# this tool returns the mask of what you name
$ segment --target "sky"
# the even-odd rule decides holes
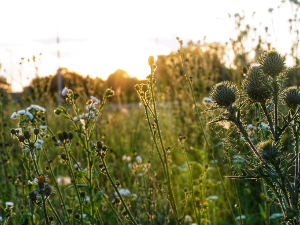
[[[245,13],[247,23],[256,25],[262,29],[266,26],[270,26],[270,32],[274,37],[271,42],[283,54],[289,52],[290,46],[290,40],[288,20],[291,16],[291,6],[289,2],[282,4],[280,0],[216,0],[178,1],[156,0],[148,1],[140,0],[136,1],[130,0],[67,1],[6,1],[2,0],[0,4],[0,60],[1,66],[0,75],[5,76],[12,85],[13,92],[22,91],[22,87],[29,85],[31,79],[35,77],[35,68],[32,62],[26,61],[36,54],[39,76],[45,76],[56,73],[58,66],[64,67],[83,75],[97,76],[105,79],[117,69],[124,69],[130,76],[144,79],[149,73],[149,68],[147,62],[149,55],[168,54],[172,51],[176,51],[179,47],[176,37],[180,37],[184,42],[202,40],[205,35],[207,42],[219,42],[224,43],[236,36],[233,18],[229,19],[228,12],[232,15]],[[271,29],[271,21],[272,15],[268,12],[268,8],[273,8],[273,22],[276,29]],[[60,53],[60,61],[57,56],[58,46],[56,42],[58,34],[60,39],[59,49]],[[24,60],[21,67],[19,63],[22,57]],[[251,16],[255,10],[255,17]]]

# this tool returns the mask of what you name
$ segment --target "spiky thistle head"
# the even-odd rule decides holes
[[[239,97],[239,92],[237,86],[233,83],[229,81],[224,81],[215,85],[210,93],[210,96],[212,100],[216,102],[216,104],[222,107],[224,107],[232,105]]]
[[[287,106],[291,109],[296,109],[299,104],[300,106],[300,89],[297,87],[295,85],[284,90],[282,94],[282,97]]]
[[[278,149],[277,148],[274,143],[270,140],[267,141],[259,143],[257,147],[261,154],[263,159],[267,161],[274,161],[278,155],[279,153]]]
[[[264,53],[258,60],[258,62],[260,65],[260,67],[266,75],[268,75],[274,78],[286,69],[285,62],[286,59],[285,56],[281,56],[275,49],[273,49],[269,51]]]
[[[249,69],[246,77],[242,85],[244,91],[248,97],[252,100],[260,102],[264,102],[272,97],[272,93],[270,89],[263,83],[268,83],[268,77],[265,76],[263,72],[259,67],[255,66],[254,66]]]

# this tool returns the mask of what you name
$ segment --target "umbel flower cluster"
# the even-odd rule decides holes
[[[274,49],[263,54],[259,59],[256,66],[251,66],[248,70],[244,69],[246,76],[242,84],[242,91],[239,91],[237,86],[233,83],[228,81],[224,81],[214,86],[211,91],[210,96],[213,101],[213,107],[204,111],[215,110],[219,110],[219,115],[209,123],[217,123],[221,121],[228,121],[243,138],[249,147],[249,156],[246,160],[248,167],[240,170],[241,174],[237,176],[228,176],[231,178],[248,178],[263,179],[267,187],[266,197],[271,199],[276,198],[285,217],[285,224],[300,224],[299,215],[298,185],[299,179],[299,158],[300,92],[300,88],[295,86],[284,88],[284,81],[286,78],[287,68],[285,64],[285,56],[283,56]],[[246,109],[249,113],[249,107],[254,107],[257,116],[256,136],[247,131],[248,124],[244,122],[247,114],[242,112]],[[294,146],[285,146],[282,141],[283,137],[291,139],[285,143],[290,143],[295,142]],[[268,130],[261,129],[263,122],[268,122]],[[286,131],[289,126],[292,130],[293,136],[289,137]],[[283,152],[282,148],[289,149],[294,149],[291,153]],[[293,172],[293,176],[290,169],[293,166]]]

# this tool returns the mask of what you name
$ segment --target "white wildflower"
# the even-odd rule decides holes
[[[263,129],[265,129],[270,128],[268,124],[261,122],[261,125]]]
[[[242,217],[238,216],[236,217],[235,220],[246,219],[246,216],[242,215],[240,216]]]
[[[218,160],[211,160],[210,162],[211,164],[218,163]]]
[[[66,86],[62,91],[62,96],[65,96],[67,94],[68,90],[68,88]]]
[[[1,216],[0,217],[0,221],[2,221],[3,220]]]
[[[101,101],[95,97],[94,96],[90,96],[92,101],[96,103],[100,103]]]
[[[213,103],[214,102],[211,98],[207,97],[204,97],[202,101],[204,103],[208,103],[209,102]]]
[[[75,123],[79,121],[79,118],[78,117],[74,117],[73,119],[73,123],[74,121]]]
[[[186,215],[184,220],[185,224],[187,222],[192,222],[192,218],[188,215]]]
[[[14,203],[12,202],[5,202],[5,205],[12,206],[14,206]]]
[[[45,130],[47,129],[47,126],[45,126],[41,125],[40,128],[40,129]]]
[[[284,214],[280,213],[273,213],[270,217],[270,219],[276,219],[284,216]]]
[[[41,144],[37,144],[36,147],[37,151],[38,150],[42,149],[42,145]]]
[[[37,139],[37,142],[41,144],[45,143],[44,142],[43,140],[39,139]]]
[[[255,127],[251,124],[250,123],[247,127],[247,129],[254,129]]]
[[[74,164],[75,169],[76,168],[80,166],[80,162],[76,162],[78,163]]]
[[[88,110],[93,109],[95,108],[95,104],[92,103],[86,106],[87,111]]]
[[[123,188],[119,190],[119,192],[122,196],[126,196],[130,195],[130,191],[127,189],[123,189]],[[117,195],[117,192],[115,192],[115,195]]]
[[[23,115],[27,112],[24,110],[19,110],[17,113],[17,114],[22,115]]]
[[[128,166],[128,168],[131,168],[132,167],[132,163],[129,163]]]
[[[13,112],[10,118],[12,119],[16,118],[17,114],[16,112]]]
[[[210,196],[205,199],[207,200],[218,200],[220,198],[217,196]]]
[[[28,111],[27,110],[26,114],[29,118],[31,121],[34,117],[33,114]]]
[[[137,156],[136,159],[140,164],[142,161],[142,160],[141,156]]]
[[[137,194],[132,194],[132,197],[137,198]]]
[[[86,214],[82,214],[83,218],[86,218],[87,215]]]
[[[138,176],[141,177],[143,176],[143,173],[138,173]]]
[[[122,158],[123,161],[131,161],[131,157],[126,155],[123,155]]]

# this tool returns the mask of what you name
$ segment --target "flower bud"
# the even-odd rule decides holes
[[[101,141],[97,141],[97,147],[98,149],[102,149],[102,148],[103,145]]]
[[[56,115],[60,115],[62,111],[59,109],[55,109],[54,112]]]
[[[259,67],[255,66],[250,68],[246,77],[244,81],[243,82],[242,87],[247,96],[252,100],[257,101],[263,103],[268,99],[272,98],[272,94],[271,90],[263,83],[268,83],[268,77],[265,76],[263,72]]]
[[[295,110],[300,103],[300,89],[295,86],[291,87],[290,87],[284,90],[283,94],[282,92],[282,97],[286,104],[290,109],[294,109]]]
[[[223,82],[216,84],[213,88],[210,94],[212,100],[216,102],[218,106],[226,107],[232,105],[239,97],[239,93],[237,88],[236,85],[231,82],[227,81],[223,81]]]
[[[264,53],[259,59],[258,62],[260,65],[260,67],[266,75],[268,75],[274,78],[286,69],[285,62],[286,59],[285,56],[281,56],[275,49],[273,49],[269,51]]]
[[[65,131],[64,130],[62,134],[63,136],[63,137],[65,140],[68,139],[68,133]]]
[[[261,152],[262,156],[262,158],[266,160],[267,161],[274,161],[278,155],[279,153],[278,149],[277,148],[273,142],[269,140],[270,141],[267,141],[259,143],[257,147],[260,152]]]
[[[10,130],[11,134],[16,134],[16,130],[14,129],[12,129]]]

